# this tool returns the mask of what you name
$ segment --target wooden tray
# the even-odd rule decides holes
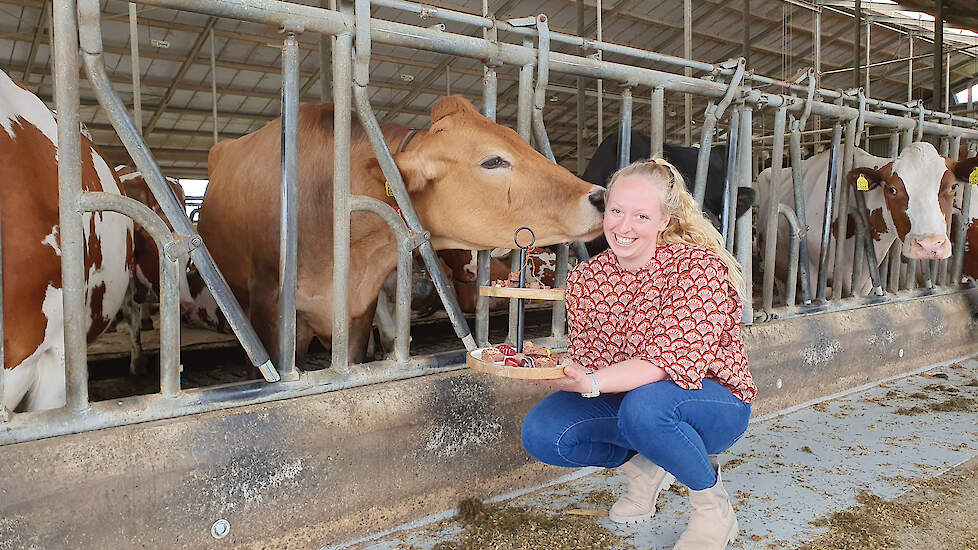
[[[481,296],[511,298],[518,298],[534,300],[564,301],[564,289],[559,288],[545,289],[538,289],[507,287],[482,286],[479,290]]]
[[[562,366],[543,368],[514,367],[483,360],[481,358],[482,349],[477,349],[467,353],[466,362],[469,367],[476,371],[503,377],[509,378],[533,380],[546,379],[553,379],[565,377]]]

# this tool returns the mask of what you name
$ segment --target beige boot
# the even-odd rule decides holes
[[[738,523],[727,493],[722,483],[718,468],[716,485],[708,489],[696,491],[689,490],[689,499],[693,509],[687,527],[672,550],[725,550],[729,542],[735,538],[739,531]]]
[[[670,486],[675,479],[673,475],[656,465],[640,454],[636,454],[633,458],[619,467],[628,480],[628,490],[614,504],[609,513],[610,520],[620,523],[636,523],[650,520],[655,511],[656,501],[660,492]]]

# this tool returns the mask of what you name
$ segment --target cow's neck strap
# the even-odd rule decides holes
[[[397,154],[405,151],[408,145],[420,131],[420,129],[411,129],[403,140],[397,150]],[[388,196],[393,202],[392,206],[393,208],[403,220],[406,226],[409,225],[400,207],[399,207],[394,199],[392,191],[391,191],[389,182],[385,182],[386,192]]]

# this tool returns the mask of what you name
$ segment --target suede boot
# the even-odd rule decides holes
[[[628,480],[628,489],[614,504],[609,513],[610,520],[620,523],[636,523],[650,520],[655,511],[656,501],[660,492],[670,486],[676,478],[641,455],[637,453],[633,458],[619,467]]]
[[[692,508],[690,519],[687,527],[672,550],[725,550],[729,542],[735,538],[739,531],[738,523],[727,493],[722,483],[719,468],[716,468],[717,474],[717,480],[714,486],[705,490],[689,491],[689,498]]]

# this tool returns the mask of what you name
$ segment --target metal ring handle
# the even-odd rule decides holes
[[[535,242],[535,234],[531,228],[523,226],[517,229],[514,235],[514,242],[518,248],[523,249],[527,249],[533,246]],[[525,246],[520,245],[519,240],[519,234],[524,230],[529,231],[531,238],[531,240],[529,244]]]

